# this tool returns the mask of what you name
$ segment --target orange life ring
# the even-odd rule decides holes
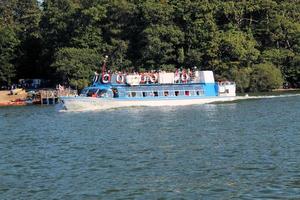
[[[147,81],[147,77],[143,74],[141,76],[140,83],[143,84]]]
[[[156,83],[158,79],[158,78],[157,74],[150,74],[149,78],[152,83]]]
[[[103,75],[102,78],[102,82],[106,84],[106,83],[110,82],[111,78],[109,74],[107,73]]]
[[[187,83],[187,82],[189,79],[190,78],[188,74],[186,73],[184,73],[183,75],[182,73],[181,80],[183,83]]]
[[[117,84],[118,82],[119,84],[124,83],[124,76],[122,74],[118,74],[116,80]]]

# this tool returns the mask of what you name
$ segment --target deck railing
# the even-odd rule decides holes
[[[58,98],[62,96],[76,96],[78,94],[77,90],[74,90],[67,88],[63,90],[55,90],[51,89],[43,90],[39,90],[41,104],[48,104],[46,105],[52,104],[56,104],[58,102]]]

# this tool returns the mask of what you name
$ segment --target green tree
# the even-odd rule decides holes
[[[103,32],[103,36],[106,46],[105,52],[109,57],[108,65],[110,66],[110,69],[115,70],[133,69],[132,62],[133,59],[136,59],[134,54],[130,54],[130,50],[135,51],[136,47],[131,44],[131,41],[136,37],[135,32],[138,31],[134,29],[135,23],[136,6],[129,1],[125,0],[116,0],[114,1],[108,1],[105,5],[107,12],[106,18],[103,21],[102,28]]]
[[[279,69],[271,63],[261,63],[263,64],[254,65],[252,75],[251,73],[250,90],[253,91],[268,91],[281,87],[283,84],[283,80],[282,75],[280,69]]]
[[[14,31],[9,27],[0,27],[0,84],[9,85],[12,83],[12,79],[15,77],[16,73],[14,62],[14,60],[16,57],[16,49],[19,44],[19,41]]]
[[[142,17],[145,23],[145,27],[140,34],[141,34],[141,65],[146,69],[159,69],[162,64],[169,69],[174,69],[178,64],[179,60],[183,58],[184,54],[182,56],[182,45],[184,41],[184,34],[177,25],[173,23],[174,17],[174,9],[172,5],[165,2],[161,2],[147,1],[141,5],[141,11]]]
[[[106,16],[106,9],[104,6],[95,4],[95,2],[88,2],[90,3],[85,2],[84,6],[76,11],[73,16],[74,20],[72,20],[71,24],[73,30],[70,36],[70,46],[81,48],[87,48],[101,50],[103,51],[105,49],[105,45],[103,43],[103,33],[102,28],[103,20]]]
[[[145,43],[145,47],[142,51],[143,58],[145,67],[150,67],[150,69],[159,69],[160,66],[164,64],[172,64],[174,69],[177,63],[178,58],[176,48],[177,44],[179,46],[183,39],[183,33],[179,29],[179,28],[175,26],[170,26],[159,25],[155,26],[151,26],[144,30]]]
[[[285,82],[293,86],[299,86],[300,28],[300,1],[290,0],[283,1],[275,0],[259,0],[237,1],[205,0],[201,1],[187,0],[113,0],[44,0],[40,6],[37,0],[2,0],[0,6],[0,23],[2,31],[7,26],[14,33],[12,37],[18,41],[16,45],[3,47],[1,52],[12,52],[10,58],[2,57],[2,63],[10,63],[6,69],[16,69],[17,78],[43,77],[49,79],[54,79],[58,71],[65,75],[59,77],[77,86],[86,84],[74,82],[76,73],[66,73],[68,68],[73,69],[71,63],[75,62],[86,63],[83,58],[77,59],[76,55],[80,52],[85,55],[89,52],[100,56],[109,55],[108,67],[113,70],[150,70],[155,69],[172,70],[176,67],[191,68],[195,66],[214,71],[217,79],[232,79],[237,81],[239,91],[247,91],[254,88],[266,90],[254,81],[259,80],[257,72],[260,65],[273,65],[281,71]],[[76,75],[81,80],[88,80],[87,73],[91,67],[80,67],[76,64],[78,68],[82,69],[83,77]],[[2,78],[15,70],[2,70]],[[68,63],[64,56],[70,58],[72,62]],[[8,38],[4,43],[12,40]]]
[[[65,48],[61,48],[55,55],[55,60],[52,66],[55,69],[58,81],[69,85],[76,88],[81,89],[89,84],[91,80],[94,71],[100,71],[100,66],[102,58],[95,50],[87,49]]]
[[[37,0],[17,0],[15,10],[14,8],[15,18],[16,31],[21,42],[18,51],[18,55],[16,64],[17,66],[17,73],[19,78],[38,78],[43,77],[44,70],[41,66],[39,61],[42,49],[42,39],[40,33],[39,24],[41,16],[41,12],[42,12],[40,8]]]
[[[249,91],[251,78],[251,74],[253,70],[251,67],[246,67],[244,68],[235,68],[231,69],[231,76],[233,80],[234,80],[236,84],[237,90],[238,91],[242,93]]]
[[[43,49],[41,53],[40,59],[40,63],[42,64],[44,69],[44,73],[51,79],[55,79],[53,68],[50,67],[54,61],[54,57],[55,53],[59,48],[68,47],[70,46],[71,35],[73,34],[72,21],[76,18],[73,18],[76,9],[80,7],[78,3],[72,0],[44,0],[42,4],[42,9],[43,11],[40,23],[40,28],[42,39],[42,45]]]

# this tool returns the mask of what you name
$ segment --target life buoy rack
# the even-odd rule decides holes
[[[116,80],[117,84],[118,82],[119,84],[124,83],[124,79],[125,80],[123,75],[122,74],[118,74]]]
[[[183,75],[182,73],[181,80],[183,83],[187,83],[187,82],[189,79],[190,78],[188,74],[186,73],[184,73]]]
[[[156,83],[158,81],[158,77],[157,74],[150,74],[149,77],[149,79],[152,83]]]
[[[107,73],[103,75],[102,78],[102,82],[105,83],[109,83],[111,79],[110,75]]]
[[[142,84],[146,83],[147,79],[147,76],[143,74],[141,74],[140,83]]]

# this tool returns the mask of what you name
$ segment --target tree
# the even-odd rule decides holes
[[[249,91],[251,78],[251,74],[253,70],[251,67],[246,67],[244,68],[235,68],[231,69],[231,76],[233,80],[234,80],[236,84],[237,90],[238,91],[242,93]]]
[[[103,33],[102,29],[103,20],[106,16],[106,9],[104,6],[95,4],[95,2],[88,2],[90,3],[85,2],[84,7],[79,9],[75,12],[73,16],[74,20],[71,21],[71,25],[73,30],[70,36],[70,46],[78,48],[87,48],[101,50],[103,51],[105,49],[105,45],[103,43]]]
[[[260,64],[254,65],[253,71],[251,75],[250,88],[251,91],[268,91],[281,87],[283,84],[283,80],[282,75],[280,70],[271,63],[264,63]]]
[[[75,11],[79,6],[78,2],[70,0],[44,0],[42,4],[42,8],[43,12],[40,23],[40,28],[42,40],[42,47],[43,49],[40,56],[40,62],[43,66],[45,75],[50,79],[55,79],[54,75],[55,71],[50,67],[54,60],[54,56],[56,52],[59,48],[68,47],[70,46],[71,34],[73,33],[72,24],[73,18]]]
[[[8,27],[0,27],[0,84],[9,85],[12,83],[12,79],[16,76],[16,72],[14,64],[14,60],[16,57],[16,49],[20,42],[12,28]]]
[[[20,78],[39,78],[43,77],[44,71],[39,61],[42,50],[42,39],[40,33],[39,25],[41,16],[41,11],[37,0],[16,0],[16,6],[14,9],[15,18],[14,19],[16,27],[16,31],[19,39],[21,40],[20,45],[18,49],[18,56],[16,64],[17,70],[17,76]]]
[[[136,37],[135,32],[139,30],[134,30],[135,9],[136,9],[135,5],[129,1],[125,0],[117,0],[115,1],[108,1],[105,5],[107,12],[106,18],[103,21],[102,28],[104,41],[106,45],[105,54],[109,55],[109,59],[108,64],[112,70],[118,70],[133,69],[132,60],[136,59],[134,54],[130,54],[130,51],[135,51],[135,46],[131,44],[132,40]]]
[[[87,56],[87,52],[99,56],[109,55],[108,67],[113,70],[124,71],[155,70],[164,70],[173,71],[176,67],[192,68],[196,66],[203,70],[214,70],[217,79],[232,79],[237,82],[239,91],[247,91],[254,88],[266,89],[254,83],[258,78],[257,70],[266,71],[267,66],[262,69],[256,67],[262,65],[273,65],[281,71],[285,82],[293,86],[298,86],[300,81],[299,63],[300,51],[300,6],[299,1],[291,0],[282,1],[276,0],[258,0],[238,1],[204,0],[200,1],[188,0],[113,0],[45,0],[40,4],[35,0],[0,0],[0,21],[1,29],[9,26],[18,45],[6,46],[2,48],[2,52],[12,52],[9,59],[5,56],[1,58],[3,63],[9,63],[2,72],[2,77],[13,77],[6,75],[16,70],[17,78],[23,77],[28,78],[39,77],[55,80],[57,72],[61,72],[67,80],[74,85],[84,85],[84,81],[80,84],[70,80],[75,80],[74,69],[83,69],[84,77],[77,75],[81,80],[89,80],[86,72],[94,67],[79,67],[79,63],[86,63],[81,57],[77,59],[76,55],[81,53]],[[73,69],[73,73],[67,73],[68,66]],[[68,63],[64,56],[70,58],[72,62]],[[12,39],[8,38],[2,40],[9,43]],[[77,68],[72,68],[73,60]]]
[[[143,68],[150,70],[151,69],[159,69],[162,64],[166,68],[174,70],[178,63],[184,56],[184,51],[182,47],[184,40],[184,34],[177,25],[173,23],[174,17],[174,10],[172,5],[164,2],[159,2],[149,1],[142,4],[140,9],[141,9],[142,18],[146,25],[140,34],[141,36],[141,60],[140,62]],[[183,50],[183,52],[179,52]]]
[[[62,82],[76,88],[81,89],[86,86],[90,83],[91,77],[95,71],[100,71],[101,58],[95,50],[87,49],[65,48],[60,48],[55,55],[55,60],[52,66],[55,69],[58,81]]]
[[[157,26],[151,26],[144,30],[145,43],[145,47],[142,51],[142,55],[144,62],[145,68],[150,67],[147,69],[159,69],[160,66],[164,64],[172,64],[174,70],[177,63],[178,56],[177,55],[178,49],[176,52],[177,46],[179,46],[183,39],[183,33],[175,26],[155,25]]]

